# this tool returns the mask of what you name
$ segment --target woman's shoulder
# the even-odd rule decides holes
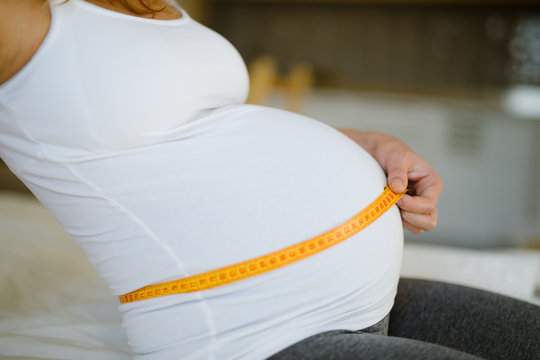
[[[0,0],[0,84],[4,83],[14,75],[29,61],[40,46],[44,39],[48,31],[50,25],[51,19],[50,9],[47,0]]]

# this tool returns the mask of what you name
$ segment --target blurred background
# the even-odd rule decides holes
[[[304,114],[337,127],[382,131],[399,137],[431,163],[442,176],[445,187],[440,203],[440,221],[436,231],[413,237],[417,241],[479,248],[515,246],[539,247],[540,238],[540,1],[422,0],[350,0],[346,1],[332,0],[179,0],[180,4],[196,19],[220,33],[236,46],[249,67],[251,79],[250,102],[275,106]]]

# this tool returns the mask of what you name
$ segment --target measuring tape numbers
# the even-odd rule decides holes
[[[387,185],[384,191],[377,199],[356,215],[338,226],[322,234],[310,239],[271,253],[249,260],[221,268],[196,275],[164,283],[148,286],[120,296],[119,299],[122,304],[175,294],[186,293],[204,290],[228,284],[268,272],[307,258],[325,250],[345,240],[358,233],[374,222],[396,203],[404,193],[394,193]]]

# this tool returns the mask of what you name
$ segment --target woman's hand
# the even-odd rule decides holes
[[[397,204],[400,208],[404,227],[416,235],[434,229],[437,223],[438,217],[436,205],[443,187],[441,178],[428,163],[405,144],[396,138],[385,134],[373,132],[365,132],[353,130],[339,130],[369,152],[379,163],[387,175],[387,180],[391,190],[399,193],[409,189],[408,193],[401,198]]]

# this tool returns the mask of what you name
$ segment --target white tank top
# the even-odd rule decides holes
[[[284,111],[244,104],[248,88],[247,71],[238,53],[225,39],[191,19],[186,13],[178,20],[151,20],[113,12],[79,0],[71,0],[66,4],[52,7],[52,24],[46,39],[28,64],[0,88],[0,156],[53,214],[82,249],[116,296],[142,287],[207,271],[268,253],[323,233],[358,213],[382,192],[386,177],[376,162],[361,148],[339,132],[315,120]],[[278,270],[215,289],[120,305],[128,340],[137,359],[262,359],[308,336],[332,329],[362,329],[382,319],[391,309],[399,275],[403,233],[396,206],[370,227],[343,243],[310,258]]]

